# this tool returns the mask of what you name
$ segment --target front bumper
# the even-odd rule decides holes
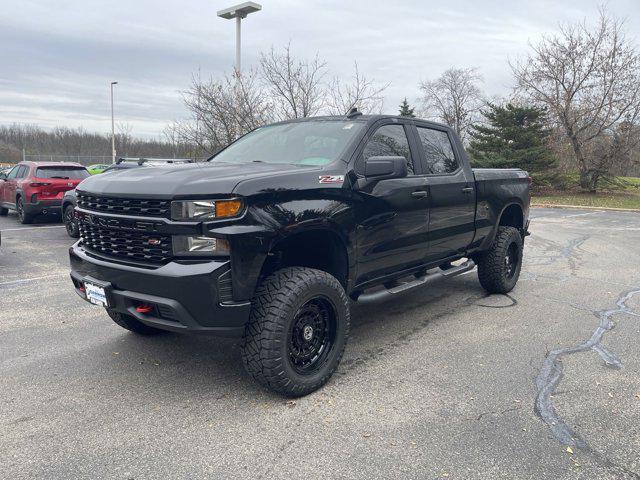
[[[241,336],[249,316],[250,302],[239,302],[225,301],[223,292],[230,284],[230,261],[209,261],[204,263],[184,264],[173,262],[155,269],[137,267],[105,261],[90,255],[79,242],[70,247],[71,276],[76,292],[86,300],[83,290],[85,280],[105,286],[109,307],[115,311],[133,316],[141,322],[150,326],[170,331],[233,337]],[[142,304],[152,306],[151,312],[140,313],[136,308]]]

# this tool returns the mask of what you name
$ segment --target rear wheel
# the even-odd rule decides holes
[[[79,238],[79,231],[77,222],[75,218],[75,210],[73,205],[67,205],[63,212],[63,221],[67,232],[70,237],[75,238]]]
[[[242,358],[247,372],[260,383],[275,392],[289,396],[303,396],[316,390],[327,382],[339,364],[348,336],[350,318],[348,301],[344,290],[336,278],[325,272],[308,268],[293,267],[280,270],[264,280],[257,289],[252,304],[252,309],[242,344]]]
[[[34,218],[30,214],[26,213],[24,207],[24,203],[22,197],[18,197],[16,201],[16,208],[18,216],[18,220],[23,224],[30,224]]]
[[[108,314],[115,323],[124,328],[137,334],[146,336],[159,334],[164,332],[163,330],[148,326],[130,315],[123,314],[110,309],[106,309]]]
[[[507,293],[514,288],[518,280],[522,265],[523,243],[520,232],[515,227],[499,227],[495,238],[490,250],[482,254],[478,259],[478,275],[480,283],[485,290],[490,293]]]

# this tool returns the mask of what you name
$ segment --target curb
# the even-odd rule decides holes
[[[631,212],[640,213],[640,209],[623,208],[605,207],[586,206],[580,205],[551,204],[547,204],[537,203],[532,202],[531,207],[553,208],[564,209],[574,209],[595,210],[614,211],[627,212]]]

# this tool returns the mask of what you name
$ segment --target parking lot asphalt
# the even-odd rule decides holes
[[[0,477],[10,479],[54,479],[337,478],[360,479],[383,478],[531,478],[640,478],[640,213],[545,209],[533,209],[521,279],[512,294],[486,296],[473,273],[414,291],[385,303],[354,307],[351,338],[338,373],[321,391],[291,402],[260,389],[243,371],[236,341],[173,335],[142,339],[116,326],[100,308],[88,305],[74,293],[68,275],[67,247],[73,243],[59,223],[19,226],[14,215],[0,219]]]

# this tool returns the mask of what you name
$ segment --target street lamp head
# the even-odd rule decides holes
[[[111,82],[111,85],[115,85],[119,83],[116,81],[113,82]]]
[[[261,5],[254,2],[245,2],[240,4],[221,10],[217,12],[217,16],[226,19],[241,18],[245,18],[249,14],[255,12],[260,11],[262,7]]]

